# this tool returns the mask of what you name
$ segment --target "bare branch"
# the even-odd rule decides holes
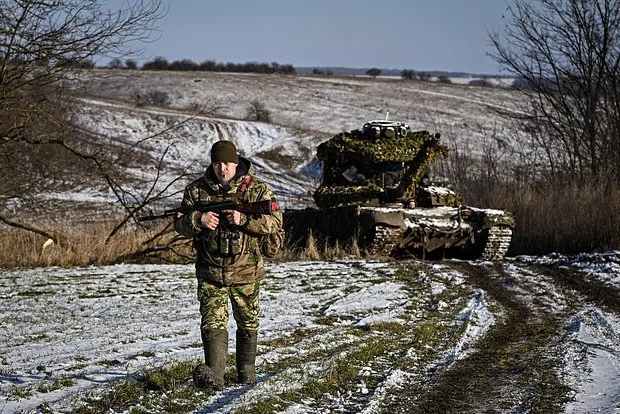
[[[11,227],[17,228],[40,235],[52,240],[57,244],[62,245],[61,240],[61,236],[48,232],[44,230],[8,219],[0,215],[0,221]]]
[[[616,0],[513,0],[508,10],[507,24],[503,33],[497,32],[489,34],[494,52],[490,54],[504,70],[518,77],[520,86],[530,105],[530,114],[524,126],[533,132],[534,141],[547,155],[550,170],[556,174],[568,175],[582,180],[588,177],[616,181],[620,179],[620,155],[618,137],[620,130],[620,3]]]

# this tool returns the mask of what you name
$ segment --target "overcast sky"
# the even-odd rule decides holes
[[[220,63],[273,62],[301,67],[339,67],[411,69],[419,71],[443,70],[485,74],[500,73],[497,64],[486,54],[490,52],[489,32],[503,29],[505,22],[502,18],[506,11],[507,0],[247,0],[162,0],[169,12],[159,23],[160,30],[157,40],[147,46],[144,61],[161,55],[170,61],[187,58],[199,63],[209,59]],[[124,0],[109,0],[113,4],[122,4]]]

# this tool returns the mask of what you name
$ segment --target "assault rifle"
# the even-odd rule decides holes
[[[232,201],[225,201],[206,204],[198,204],[191,206],[187,206],[166,210],[160,214],[155,214],[151,211],[148,215],[138,217],[137,221],[148,221],[162,219],[172,217],[176,217],[178,213],[186,214],[196,210],[204,213],[209,212],[219,213],[223,210],[236,210],[245,214],[268,215],[279,209],[276,202],[272,200],[262,200],[260,201],[247,203],[243,204]]]

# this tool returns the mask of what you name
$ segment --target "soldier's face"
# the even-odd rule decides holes
[[[220,182],[226,183],[233,179],[236,173],[237,167],[238,164],[231,162],[214,162],[213,167],[214,171],[217,177]]]

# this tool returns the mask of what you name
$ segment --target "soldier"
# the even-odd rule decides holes
[[[277,232],[282,224],[282,213],[278,210],[269,215],[247,215],[235,210],[222,210],[219,214],[212,212],[201,213],[197,211],[177,216],[174,223],[176,231],[184,236],[193,237],[193,245],[197,253],[195,266],[198,283],[198,296],[201,318],[201,333],[206,363],[196,367],[193,378],[196,386],[200,388],[211,387],[218,389],[223,388],[228,345],[228,299],[231,303],[236,326],[236,363],[238,382],[244,384],[256,383],[255,363],[259,322],[259,285],[264,276],[264,264],[259,245],[259,236]],[[265,182],[253,176],[254,168],[250,161],[238,155],[235,145],[231,141],[220,140],[211,147],[211,163],[203,176],[186,187],[182,202],[182,207],[232,200],[241,204],[263,200],[275,200],[273,192]]]

